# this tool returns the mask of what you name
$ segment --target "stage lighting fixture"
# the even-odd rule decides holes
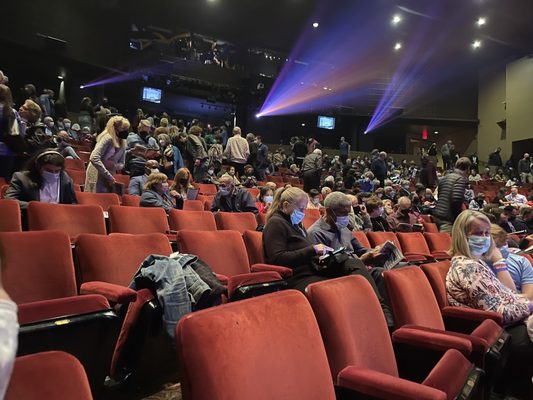
[[[84,85],[79,85],[81,86],[78,88],[83,89],[86,87]]]
[[[473,49],[477,49],[481,47],[482,43],[480,40],[474,40],[474,41],[471,46],[472,46]]]
[[[438,131],[434,131],[434,133],[436,136],[439,132]]]
[[[318,22],[314,22],[312,25],[314,29],[315,27],[315,29],[319,27],[319,23]]]
[[[393,25],[395,25],[399,24],[402,20],[401,16],[398,14],[397,14],[393,16],[392,21],[391,21]]]
[[[63,80],[65,78],[61,75],[59,75],[56,77],[60,80]]]
[[[259,114],[258,112],[255,116],[255,118],[259,119],[261,116],[260,112]]]
[[[394,50],[397,51],[401,49],[402,48],[402,44],[401,42],[397,42],[394,47]]]
[[[304,123],[302,123],[301,126],[304,127],[307,125]]]
[[[486,18],[482,17],[479,17],[476,23],[478,26],[479,27],[480,27],[486,24]]]

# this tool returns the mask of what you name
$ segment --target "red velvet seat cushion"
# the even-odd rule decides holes
[[[110,309],[110,306],[106,298],[100,295],[86,295],[84,296],[78,296],[55,299],[22,304],[18,305],[18,316],[19,324],[22,325],[56,318],[82,314]]]

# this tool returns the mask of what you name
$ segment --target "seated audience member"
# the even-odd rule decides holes
[[[0,268],[0,399],[4,398],[10,379],[17,351],[19,327],[17,320],[17,305],[11,299],[3,287]]]
[[[222,177],[229,178],[230,178],[235,186],[240,186],[241,184],[239,180],[236,176],[235,174],[236,174],[235,168],[234,166],[230,166],[226,171],[225,173],[221,175],[219,179],[224,178]]]
[[[207,158],[203,160],[196,158],[194,161],[192,175],[192,180],[195,182],[201,183],[203,181],[204,177],[207,172],[208,168],[208,160]]]
[[[392,186],[385,186],[384,189],[384,194],[382,198],[382,200],[390,200],[393,202],[395,202],[397,198],[396,192],[394,190]]]
[[[169,195],[174,199],[176,204],[176,208],[183,209],[183,204],[187,199],[187,194],[188,190],[194,188],[192,181],[192,177],[190,171],[186,168],[181,168],[176,172],[172,186],[171,184]]]
[[[276,183],[272,182],[266,182],[264,186],[269,187],[272,191],[274,194],[277,189],[277,187]]]
[[[370,171],[369,171],[365,173],[363,178],[359,181],[359,186],[361,190],[361,191],[370,193],[374,192],[375,187],[373,182],[374,178],[374,174]]]
[[[494,175],[494,180],[497,182],[504,183],[502,182],[507,182],[508,178],[504,173],[502,169],[498,169],[498,170],[495,176]]]
[[[475,193],[470,183],[468,183],[464,194],[464,199],[468,205],[475,197]]]
[[[66,158],[76,159],[80,159],[80,158],[68,141],[69,140],[69,136],[65,130],[61,130],[54,139],[54,143],[55,143],[59,152]]]
[[[387,219],[392,230],[400,232],[412,232],[415,225],[419,225],[419,221],[411,209],[411,201],[408,197],[404,196],[398,199],[398,206],[397,211],[390,215]]]
[[[171,209],[176,208],[176,199],[171,196],[169,189],[168,179],[165,174],[159,172],[150,174],[144,186],[143,192],[141,196],[140,203],[140,207],[154,207],[163,208],[168,213]]]
[[[393,214],[394,212],[394,208],[393,203],[390,199],[386,199],[381,202],[383,202],[384,212],[383,216],[386,218],[387,218]]]
[[[169,179],[173,179],[176,173],[179,169],[184,167],[183,159],[180,151],[176,145],[175,147],[172,143],[169,135],[162,133],[157,138],[160,146],[161,156],[160,165],[162,169],[161,172],[165,173]]]
[[[148,160],[145,164],[145,174],[137,176],[131,178],[128,188],[128,194],[132,195],[141,196],[143,191],[143,188],[150,174],[159,172],[159,163],[155,160]]]
[[[517,231],[526,230],[528,235],[533,233],[533,207],[522,207],[520,210],[520,214],[513,223]]]
[[[322,203],[332,191],[332,189],[328,186],[323,186],[321,190],[322,199]]]
[[[504,198],[509,202],[514,205],[524,205],[527,203],[527,199],[525,196],[518,193],[518,186],[514,185],[511,188],[511,193]]]
[[[511,204],[509,201],[507,201],[505,193],[507,193],[506,192],[505,188],[500,188],[492,200],[491,203],[495,204],[498,206],[505,206]]]
[[[469,208],[470,210],[479,211],[483,210],[487,205],[487,203],[485,200],[485,194],[480,192],[476,197],[476,198],[472,200],[469,204]]]
[[[273,191],[268,187],[264,186],[259,188],[260,191],[257,197],[256,206],[257,209],[259,214],[266,214],[269,208],[273,201]]]
[[[473,183],[479,183],[482,179],[479,173],[474,169],[472,169],[469,176],[468,177],[469,181]]]
[[[490,172],[490,168],[485,168],[485,169],[481,177],[482,177],[482,180],[486,180],[487,181],[493,179]]]
[[[505,259],[500,251],[491,239],[491,223],[485,215],[476,211],[464,210],[455,221],[452,229],[451,266],[446,278],[446,287],[448,299],[451,306],[465,307],[498,312],[503,316],[503,323],[511,337],[510,358],[503,373],[502,384],[512,379],[514,386],[506,388],[515,392],[530,391],[526,398],[531,398],[531,378],[533,374],[533,343],[528,335],[526,326],[522,322],[530,317],[533,306],[526,297],[518,294],[508,287],[514,285]],[[492,270],[486,262],[491,262],[493,266]]]
[[[370,198],[366,203],[366,208],[371,220],[372,226],[372,231],[392,231],[389,224],[384,216],[384,211],[383,202],[376,198]]]
[[[257,180],[254,174],[254,169],[252,165],[248,164],[244,166],[244,173],[242,177],[241,178],[241,183],[243,187],[248,188],[252,188],[257,187]]]
[[[225,212],[252,212],[258,215],[258,211],[255,205],[255,201],[249,192],[244,189],[235,186],[234,181],[231,176],[222,176],[219,180],[219,190],[215,196],[211,208],[212,212],[220,211]]]
[[[520,215],[520,211],[518,206],[514,206],[510,205],[505,207],[504,208],[504,212],[507,216],[508,222],[514,227],[514,231],[526,231],[527,233],[528,228],[526,224],[520,219],[517,217]]]
[[[202,182],[203,183],[211,184],[215,184],[218,185],[218,178],[216,174],[214,165],[210,164],[209,166],[208,164],[207,170],[203,177]]]
[[[359,200],[357,196],[351,195],[347,195],[351,202],[352,206],[349,215],[349,221],[348,228],[349,230],[362,231],[366,232],[372,230],[372,224],[370,220],[370,217],[367,211],[364,203],[359,204]]]
[[[504,210],[500,208],[493,208],[489,211],[495,218],[495,224],[499,225],[502,228],[508,233],[512,233],[516,231],[513,224],[509,221],[509,213]]]
[[[530,207],[533,207],[533,194],[531,194],[528,196],[528,200],[526,204],[526,205]]]
[[[58,151],[46,149],[39,152],[29,160],[26,170],[14,173],[4,198],[18,200],[20,206],[23,210],[27,208],[28,202],[33,201],[38,201],[50,203],[72,204],[77,203],[72,180],[64,170],[64,158]]]
[[[491,227],[491,233],[494,244],[500,251],[505,261],[515,287],[516,291],[523,294],[531,301],[533,300],[533,268],[528,259],[520,255],[513,253],[509,247],[507,241],[507,232],[497,225],[492,224]],[[492,268],[494,273],[497,274],[492,263],[488,262],[488,265]],[[504,281],[501,282],[505,285]]]
[[[376,259],[380,257],[379,249],[375,250],[368,249],[362,246],[353,236],[351,232],[347,227],[349,223],[349,214],[352,208],[352,204],[350,200],[344,193],[338,192],[332,192],[325,201],[325,214],[310,227],[307,234],[308,239],[313,243],[317,245],[322,244],[334,249],[345,247],[347,252],[351,254],[355,259],[360,259],[363,263],[353,263],[355,270],[351,274],[358,274],[364,276],[371,284],[374,287],[390,326],[392,319],[389,308],[384,301],[380,293],[384,293],[384,288],[382,276],[382,268],[373,268],[374,273],[370,274],[364,264],[372,264]],[[380,286],[380,291],[376,290]]]
[[[323,208],[321,204],[320,203],[320,194],[317,189],[311,189],[308,194],[309,198],[309,201],[307,207],[309,209],[319,209]]]

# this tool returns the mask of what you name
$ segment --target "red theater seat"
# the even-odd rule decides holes
[[[363,231],[352,231],[352,234],[355,239],[363,246],[370,249],[372,247],[366,235]]]
[[[109,209],[109,223],[110,233],[126,233],[135,234],[160,233],[167,234],[170,240],[175,240],[175,235],[169,234],[169,224],[164,208],[133,207],[123,206],[111,206]]]
[[[215,219],[213,215],[210,211],[189,211],[172,209],[169,214],[170,228],[174,231],[188,230],[199,231],[216,231],[217,229]]]
[[[0,200],[0,232],[18,232],[22,231],[21,220],[21,213],[19,203],[15,200],[6,199],[4,200]]]
[[[126,194],[122,194],[122,205],[125,206],[136,207],[140,207],[140,196]]]
[[[445,259],[449,259],[451,258],[448,252],[451,247],[451,235],[447,233],[430,233],[426,232],[424,235],[427,244],[432,256],[436,259],[440,260]]]
[[[183,210],[190,211],[204,211],[204,201],[200,200],[186,200],[185,202],[184,200]]]
[[[362,396],[357,398],[401,399],[436,398],[454,399],[460,398],[479,382],[482,372],[474,367],[472,363],[456,350],[442,350],[442,357],[434,357],[431,341],[439,340],[438,334],[430,334],[426,337],[415,340],[411,337],[410,346],[420,354],[426,354],[423,363],[416,363],[411,359],[401,360],[402,364],[411,363],[404,375],[411,380],[405,380],[399,370],[385,319],[378,300],[370,284],[362,276],[351,276],[308,285],[306,292],[321,330],[333,379],[346,368],[350,376],[357,379],[345,385],[358,392]],[[407,338],[409,333],[400,329],[395,332],[395,336]],[[463,340],[463,345],[469,349],[469,341]],[[336,383],[343,385],[342,376]],[[450,375],[452,369],[454,374]]]
[[[105,220],[102,207],[95,205],[50,204],[36,201],[29,202],[27,210],[28,216],[28,226],[30,231],[45,230],[62,230],[68,234],[72,242],[76,241],[79,234],[83,233],[106,234]]]
[[[73,183],[77,184],[83,187],[85,185],[86,175],[86,171],[84,170],[70,169],[65,168],[65,172],[70,176],[73,181]]]
[[[437,233],[439,232],[438,227],[435,223],[431,223],[423,221],[422,223],[424,228],[425,233],[426,232],[433,233]]]
[[[102,207],[103,211],[108,211],[110,206],[116,205],[119,206],[120,204],[120,198],[117,194],[113,193],[99,193],[85,192],[81,192],[76,194],[78,204],[87,204],[98,205]]]
[[[199,194],[204,195],[214,196],[217,192],[217,186],[214,184],[194,183],[194,186],[199,189]]]
[[[85,173],[87,166],[86,168],[85,162],[81,159],[69,159],[67,158],[66,157],[64,167],[65,165],[65,169],[70,170],[84,171]]]
[[[259,264],[264,264],[265,262],[264,252],[262,240],[262,232],[248,230],[244,232],[243,237],[248,256],[249,263],[250,265]]]
[[[411,232],[409,233],[396,233],[399,242],[404,255],[408,261],[418,261],[431,260],[432,258],[430,251],[428,247],[425,239],[422,233],[418,232]]]
[[[216,212],[215,215],[215,219],[217,226],[218,230],[233,230],[242,233],[247,230],[255,230],[257,227],[257,222],[256,218],[254,214],[250,212],[235,213],[229,212]]]
[[[7,390],[5,400],[61,399],[66,400],[92,400],[92,395],[84,368],[76,358],[68,353],[56,351],[51,351],[18,357],[15,361],[13,372]]]

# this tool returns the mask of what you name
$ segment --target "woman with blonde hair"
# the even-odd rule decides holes
[[[328,279],[317,274],[312,267],[312,261],[314,257],[323,255],[332,249],[322,244],[314,245],[307,237],[306,231],[302,224],[309,197],[304,191],[296,187],[281,188],[276,191],[273,201],[267,213],[267,222],[263,231],[263,246],[265,251],[266,263],[283,266],[293,269],[293,275],[288,280],[289,287],[303,291],[308,284]]]
[[[143,188],[143,192],[141,196],[140,203],[140,207],[152,207],[163,208],[168,213],[173,208],[177,208],[175,200],[171,195],[169,191],[169,186],[166,174],[158,172],[149,175],[147,180]]]
[[[466,307],[500,313],[507,331],[511,336],[510,358],[501,383],[508,389],[520,393],[519,397],[527,392],[526,398],[532,398],[531,377],[533,373],[533,343],[530,339],[524,322],[528,319],[533,310],[533,304],[524,296],[511,289],[515,286],[508,270],[507,262],[491,237],[491,224],[488,218],[481,212],[470,210],[465,210],[458,216],[453,225],[452,232],[452,245],[450,251],[452,257],[451,266],[446,278],[446,287],[448,299],[451,306]],[[487,265],[490,261],[492,269]]]
[[[129,120],[121,116],[113,116],[107,123],[105,128],[98,136],[96,140],[96,145],[90,156],[86,176],[84,191],[101,193],[114,192],[116,183],[113,174],[122,169],[124,165],[126,148],[126,140],[130,126]]]
[[[192,179],[192,175],[188,168],[180,168],[176,173],[174,180],[170,188],[170,193],[171,197],[175,199],[176,204],[176,208],[182,209],[184,201],[187,199],[187,193],[188,189],[193,188]]]

